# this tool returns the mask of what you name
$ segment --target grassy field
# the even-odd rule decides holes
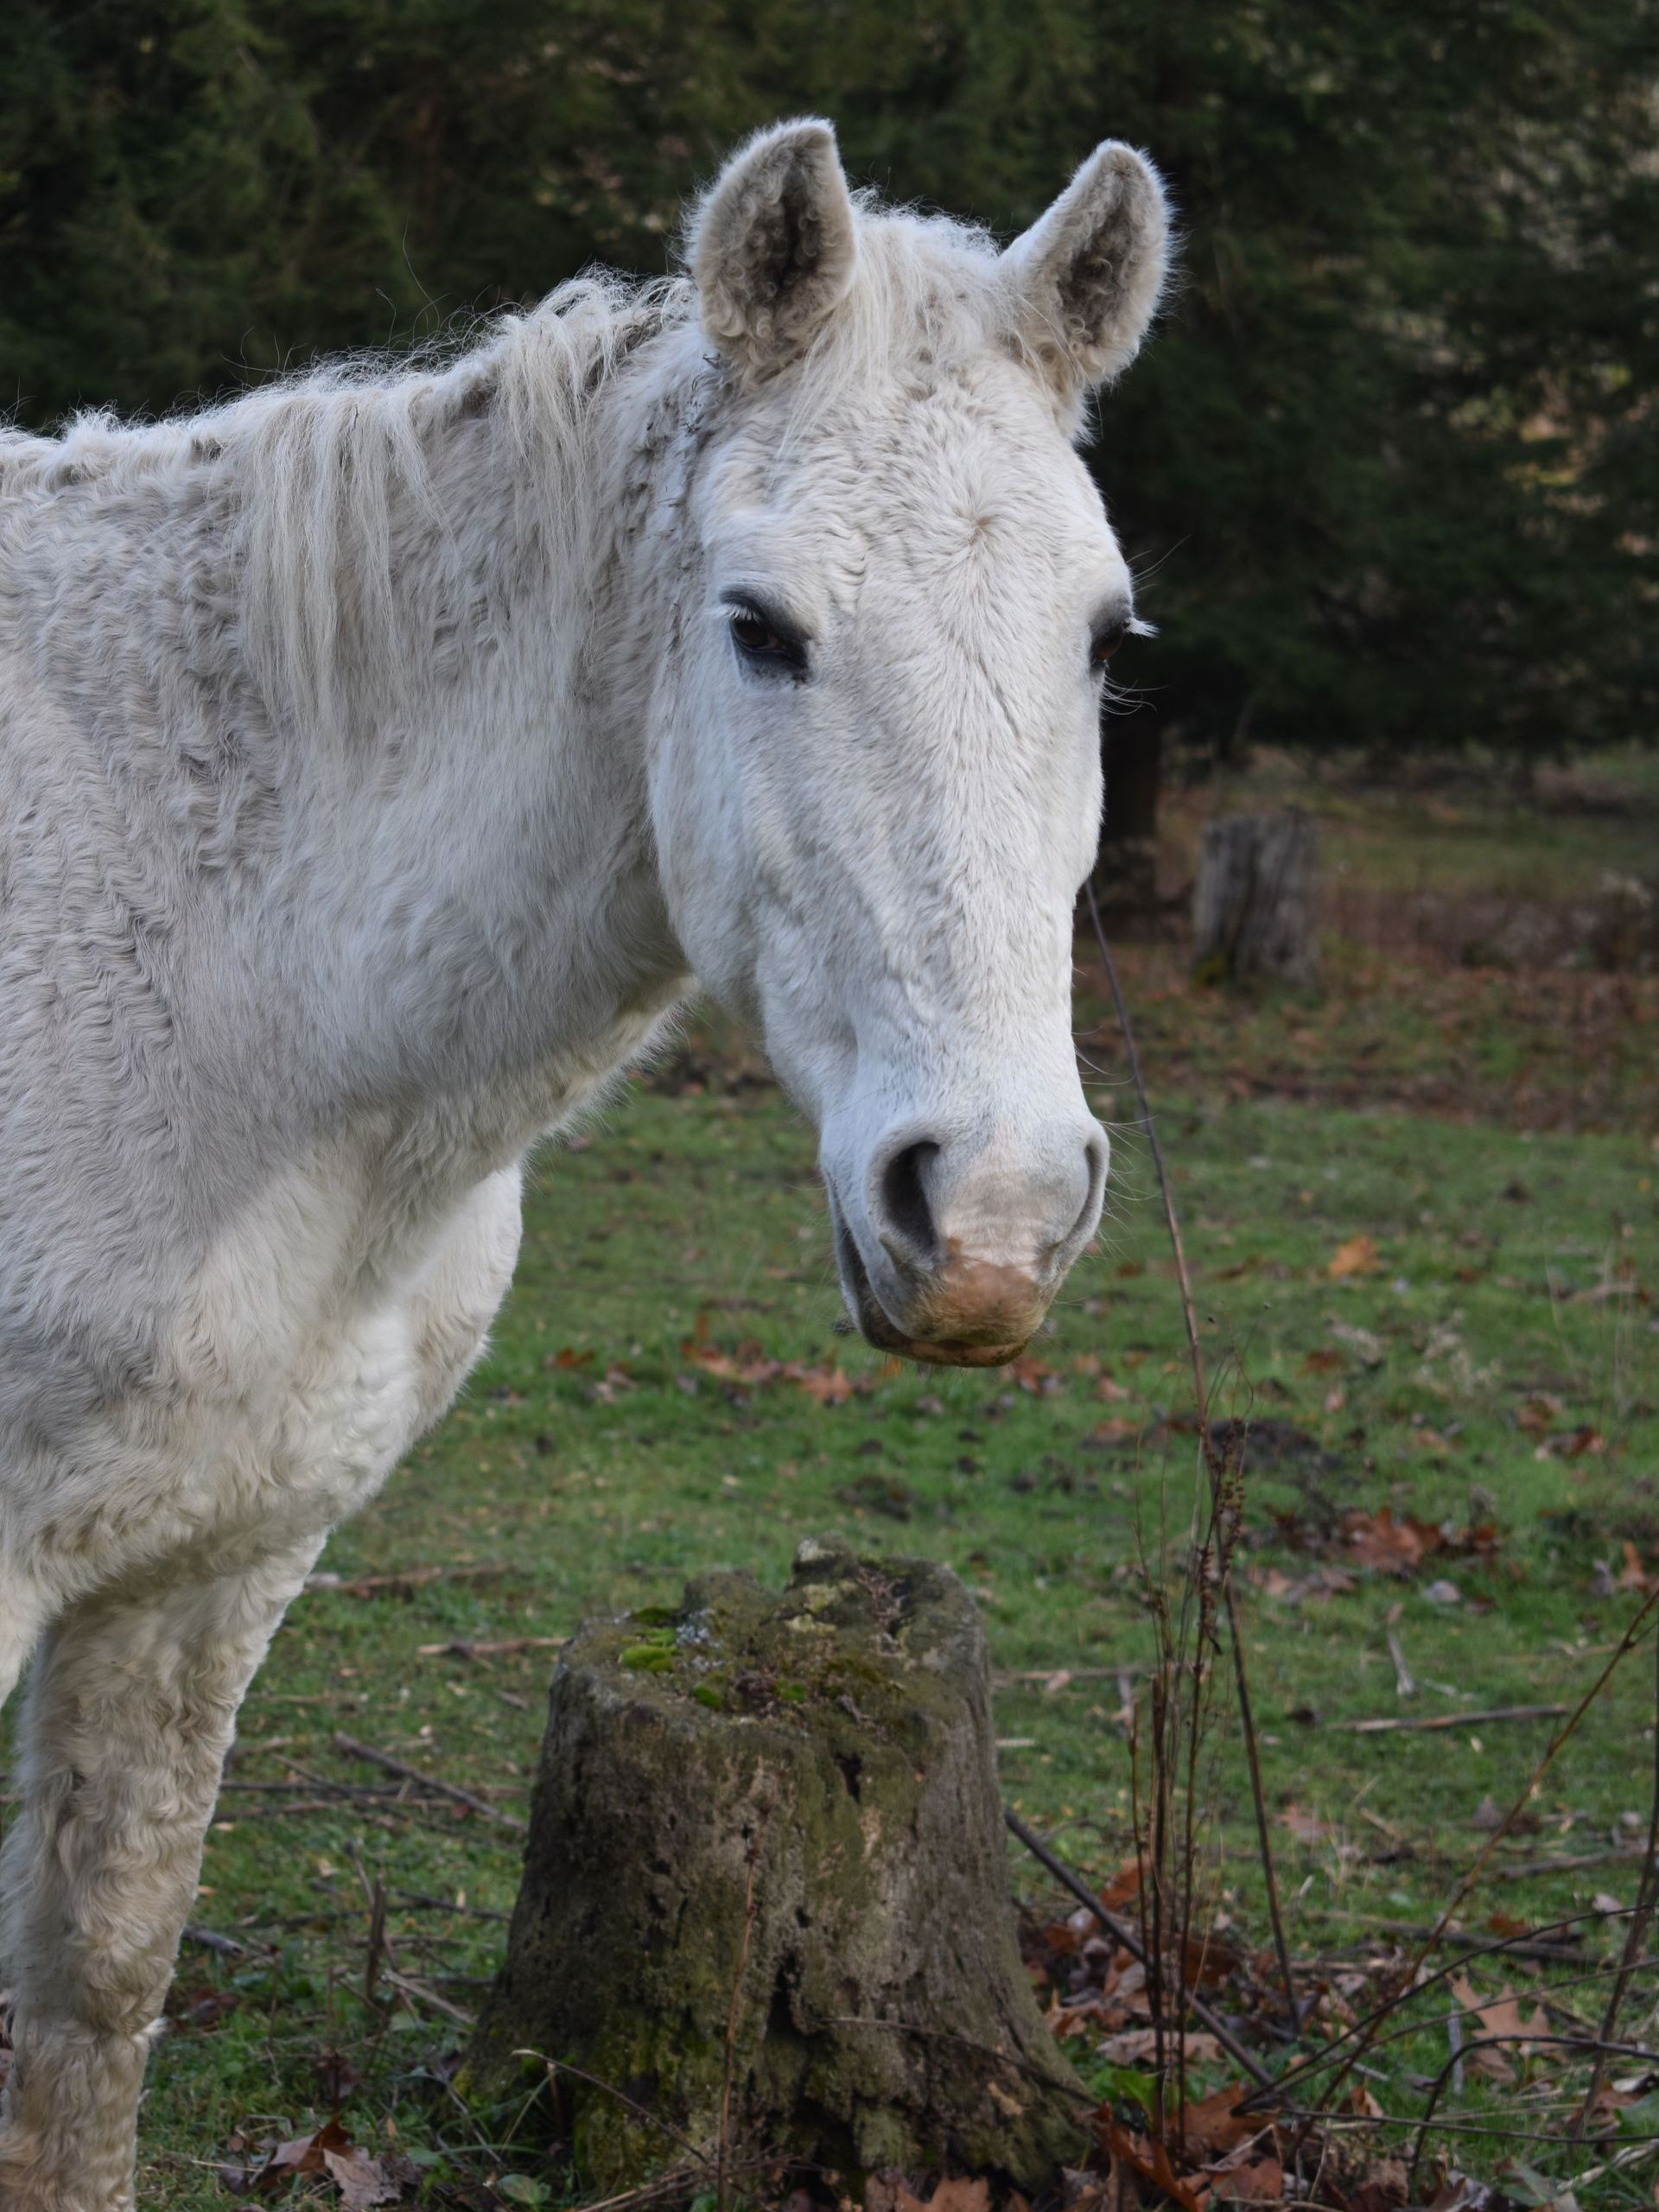
[[[204,1864],[197,1925],[246,1948],[188,1942],[144,2117],[143,2204],[176,2210],[230,2202],[215,2168],[341,2110],[360,2143],[411,2156],[437,2202],[534,2202],[549,2178],[511,2119],[467,2111],[445,2075],[499,1947],[516,1882],[517,1834],[457,1806],[397,1798],[392,1777],[335,1747],[340,1731],[522,1815],[553,1649],[585,1614],[671,1601],[691,1573],[738,1566],[779,1581],[801,1535],[839,1527],[874,1548],[948,1560],[979,1594],[995,1658],[1005,1794],[1088,1875],[1108,1878],[1132,1851],[1128,1714],[1151,1650],[1139,1568],[1186,1528],[1198,1472],[1180,1315],[1144,1141],[1119,1135],[1110,1223],[1027,1363],[982,1374],[902,1370],[836,1331],[838,1306],[810,1133],[734,1042],[714,1030],[537,1173],[520,1272],[490,1357],[464,1398],[323,1561],[340,1581],[298,1601],[251,1695]],[[1246,1543],[1236,1567],[1292,1943],[1338,2018],[1343,1980],[1427,1925],[1548,1741],[1550,1722],[1463,1716],[1575,1701],[1606,1661],[1659,1555],[1659,1027],[1644,997],[1560,1020],[1521,1021],[1517,981],[1461,977],[1452,1039],[1438,980],[1340,957],[1325,1002],[1236,1007],[1189,989],[1156,947],[1126,960],[1189,1241],[1217,1417],[1248,1419]],[[1459,1917],[1478,1932],[1496,1911],[1541,1923],[1632,1891],[1654,1750],[1649,1660],[1617,1670]],[[1478,2172],[1516,2157],[1570,2175],[1589,2157],[1522,2142],[1560,2121],[1573,2080],[1556,2057],[1517,2055],[1505,2083],[1473,2073],[1453,2111],[1459,2163]],[[1268,1937],[1237,1736],[1223,1720],[1206,1790],[1206,1881],[1246,1955]],[[1443,2003],[1421,2033],[1374,2053],[1369,2086],[1384,2111],[1414,2114],[1446,2051]],[[1098,1110],[1127,1120],[1122,1064],[1085,971],[1080,1006]],[[1593,2020],[1605,1984],[1554,1966],[1553,2023]],[[372,2002],[362,1992],[370,1889],[389,1894],[387,1967]],[[1650,2202],[1650,2165],[1586,2194],[1585,2207]],[[1445,1729],[1367,1734],[1344,1724],[1398,1715],[1456,1720]],[[1526,1965],[1470,1970],[1483,1998],[1512,1980],[1533,2003]],[[1624,2033],[1640,2038],[1658,1993],[1649,1976],[1631,1996]],[[1624,2125],[1659,2128],[1659,2104],[1633,2088]],[[1018,1886],[1046,1910],[1047,1878],[1023,1861]],[[1588,1972],[1611,1940],[1599,1930],[1580,1947]],[[1389,1639],[1419,1687],[1402,1700]],[[345,1780],[387,1793],[331,1802]]]

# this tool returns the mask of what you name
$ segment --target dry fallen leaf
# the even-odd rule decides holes
[[[1358,1235],[1341,1244],[1328,1262],[1326,1272],[1331,1279],[1339,1281],[1377,1273],[1380,1263],[1376,1239],[1368,1235]]]
[[[1006,1371],[1008,1380],[1029,1395],[1045,1396],[1058,1395],[1066,1388],[1064,1380],[1055,1369],[1027,1353],[1008,1363]]]
[[[1138,1894],[1141,1885],[1141,1865],[1137,1858],[1122,1861],[1117,1871],[1099,1894],[1099,1903],[1109,1912],[1118,1911]]]
[[[1104,2037],[1097,2046],[1097,2055],[1109,2063],[1120,2066],[1146,2065],[1154,2061],[1159,2041],[1158,2031],[1150,2027],[1128,2030]],[[1184,2050],[1188,2064],[1217,2063],[1221,2056],[1221,2047],[1214,2036],[1204,2031],[1188,2031],[1184,2039]],[[1176,2047],[1175,2037],[1166,2031],[1162,2037],[1165,2050],[1173,2055]]]
[[[1311,1844],[1324,1840],[1335,1833],[1332,1826],[1316,1815],[1304,1810],[1293,1803],[1286,1807],[1278,1817],[1279,1824],[1287,1827],[1298,1840]]]
[[[1284,2175],[1281,2163],[1271,2153],[1262,2159],[1244,2165],[1228,2165],[1218,2172],[1214,2189],[1207,2202],[1217,2208],[1229,2202],[1280,2202],[1284,2195]]]
[[[1512,1986],[1507,1981],[1497,1999],[1483,1999],[1475,1993],[1466,1976],[1459,1974],[1452,1978],[1451,1990],[1464,2010],[1473,2017],[1481,2037],[1498,2039],[1484,2044],[1469,2054],[1471,2067],[1495,2082],[1504,2082],[1515,2080],[1514,2070],[1501,2046],[1513,2041],[1524,2053],[1529,2047],[1523,2039],[1549,2034],[1548,2019],[1541,2007],[1535,2007],[1530,2015],[1523,2016]]]
[[[1350,2198],[1350,2212],[1395,2212],[1407,2202],[1408,2171],[1403,2159],[1391,2157],[1378,2160],[1368,2167],[1361,2182]]]
[[[1231,2151],[1262,2133],[1268,2124],[1260,2113],[1240,2113],[1236,2108],[1245,2092],[1243,2083],[1234,2082],[1196,2104],[1189,2104],[1185,2110],[1184,2145],[1188,2157],[1195,2160],[1208,2160]]]
[[[809,1397],[820,1405],[838,1405],[843,1403],[854,1394],[854,1385],[850,1378],[836,1366],[825,1369],[786,1368],[783,1371],[785,1378],[793,1382]]]
[[[1180,2212],[1202,2212],[1201,2200],[1177,2177],[1166,2149],[1154,2135],[1134,2136],[1118,2122],[1109,2107],[1102,2107],[1095,2117],[1101,2140],[1107,2151],[1135,2172],[1154,2182]]]
[[[1344,1545],[1360,1567],[1397,1574],[1408,1573],[1429,1554],[1440,1549],[1446,1539],[1440,1528],[1407,1515],[1396,1519],[1391,1509],[1385,1506],[1373,1514],[1351,1510],[1343,1516],[1342,1529]]]
[[[1548,1433],[1554,1421],[1563,1411],[1563,1400],[1552,1395],[1536,1394],[1523,1401],[1516,1414],[1516,1424],[1525,1433],[1540,1436]]]
[[[345,2152],[353,2147],[352,2137],[336,2119],[332,2118],[312,2135],[288,2139],[273,2146],[253,2178],[253,2187],[270,2187],[297,2176],[319,2176],[326,2172],[325,2158],[327,2153]]]
[[[984,2179],[940,2178],[931,2196],[925,2204],[902,2186],[895,2201],[894,2212],[989,2212],[989,2187]]]
[[[389,2171],[387,2164],[356,2145],[342,2150],[325,2150],[322,2155],[325,2168],[338,2187],[345,2212],[369,2212],[367,2209],[395,2202],[403,2195],[403,2177]]]

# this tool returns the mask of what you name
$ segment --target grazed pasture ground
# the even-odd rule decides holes
[[[345,1580],[442,1567],[448,1579],[301,1599],[251,1698],[203,1870],[198,1923],[251,1946],[242,1957],[188,1945],[144,2118],[143,2204],[170,2210],[230,2202],[213,2168],[236,2142],[305,2133],[345,2082],[345,2120],[372,2149],[396,2144],[469,2203],[489,2176],[536,2169],[509,2116],[469,2114],[437,2079],[498,1954],[515,1885],[515,1834],[461,1810],[373,1799],[331,1807],[323,1782],[397,1785],[334,1745],[341,1730],[522,1815],[553,1651],[542,1645],[472,1659],[437,1647],[564,1636],[587,1612],[670,1601],[691,1573],[739,1565],[778,1581],[801,1534],[840,1526],[874,1545],[948,1559],[981,1595],[998,1674],[1005,1791],[1088,1874],[1109,1877],[1132,1847],[1125,1694],[1150,1651],[1136,1563],[1185,1528],[1196,1473],[1180,1319],[1144,1145],[1120,1137],[1112,1221],[1023,1370],[972,1375],[899,1370],[842,1334],[809,1133],[731,1040],[713,1031],[537,1173],[520,1272],[490,1358],[460,1404],[323,1561]],[[1611,1001],[1518,1043],[1506,983],[1459,977],[1470,1096],[1453,1112],[1354,1111],[1324,1102],[1361,1093],[1412,1103],[1414,1069],[1448,1083],[1446,1036],[1414,975],[1340,963],[1326,1004],[1234,1009],[1188,991],[1159,950],[1125,958],[1184,1211],[1218,1413],[1264,1424],[1249,1459],[1245,1619],[1281,1877],[1298,1954],[1332,1961],[1432,1920],[1476,1847],[1484,1802],[1510,1802],[1547,1740],[1547,1723],[1462,1723],[1447,1732],[1363,1735],[1342,1721],[1573,1701],[1590,1683],[1659,1560],[1659,1053],[1655,1023]],[[1652,1757],[1650,1660],[1638,1654],[1614,1677],[1461,1917],[1554,1918],[1630,1892]],[[1215,1903],[1249,1947],[1267,1937],[1236,1734],[1216,1737],[1204,1827]],[[1489,2169],[1565,2108],[1559,2063],[1543,2058],[1501,2088],[1474,2075],[1455,2110],[1460,2163]],[[1441,2012],[1424,2033],[1378,2052],[1369,2087],[1387,2111],[1413,2113],[1446,2052]],[[1382,1509],[1485,1536],[1398,1576],[1375,1566]],[[389,1979],[365,2001],[365,1883],[380,1877],[391,1895]],[[1085,1029],[1103,1113],[1127,1118],[1121,1058],[1104,1029]],[[1556,1999],[1555,2024],[1596,2016],[1603,1984],[1580,1982]],[[1625,2032],[1640,2034],[1659,1994],[1649,1975],[1630,2000]],[[1634,2203],[1643,2169],[1584,2203]],[[1421,1688],[1401,1702],[1390,1630]],[[767,1360],[798,1363],[806,1379],[753,1379]],[[1546,2171],[1578,2170],[1535,2145],[1525,2154]],[[1620,1071],[1588,1099],[1594,1056]],[[1046,1902],[1045,1878],[1022,1863],[1020,1889]],[[1081,1014],[1094,1021],[1098,980],[1084,972]],[[1377,1041],[1354,1080],[1357,1035]]]

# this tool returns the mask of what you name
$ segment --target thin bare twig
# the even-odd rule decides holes
[[[331,1594],[360,1598],[385,1592],[408,1592],[440,1581],[493,1580],[512,1573],[510,1562],[415,1567],[397,1572],[346,1578],[327,1570],[308,1575],[303,1585],[304,1594]]]
[[[1076,2081],[1061,2078],[1015,2053],[1006,2052],[954,2031],[860,2015],[828,2015],[822,2018],[823,2025],[854,2025],[950,2044],[992,2061],[1094,2109],[1100,2102],[1098,2093],[1083,2088]]]
[[[415,1767],[384,1751],[342,1732],[336,1732],[334,1739],[336,1749],[348,1756],[357,1758],[456,1801],[486,1819],[522,1832],[528,1824],[521,1818],[500,1810],[474,1793]]]
[[[1629,1981],[1642,1952],[1656,1904],[1659,1899],[1659,1636],[1656,1634],[1655,1728],[1654,1767],[1649,1818],[1643,1870],[1637,1886],[1636,1909],[1628,1924],[1624,1947],[1602,2021],[1600,2033],[1602,2046],[1595,2054],[1589,2086],[1573,2126],[1572,2140],[1580,2142],[1602,2084],[1605,2047],[1611,2047]]]
[[[487,1657],[514,1655],[529,1649],[561,1649],[569,1641],[566,1636],[523,1637],[492,1641],[479,1641],[459,1639],[416,1646],[417,1656],[453,1656],[472,1661]]]
[[[1554,1733],[1517,1798],[1477,1854],[1431,1929],[1419,1945],[1394,1994],[1284,2075],[1278,2088],[1287,2088],[1311,2074],[1335,2063],[1339,2070],[1325,2095],[1333,2095],[1374,2042],[1382,2024],[1408,2001],[1441,1980],[1452,1969],[1443,1969],[1419,1982],[1418,1974],[1448,1929],[1449,1924],[1477,1882],[1496,1847],[1517,1819],[1618,1664],[1631,1648],[1659,1598],[1659,1586],[1643,1600],[1601,1670],[1567,1719]],[[1261,2093],[1254,2091],[1241,2101],[1241,2110],[1249,2110]],[[1311,2122],[1305,2121],[1297,2141],[1305,2139]],[[1345,2057],[1338,2056],[1346,2044],[1353,2046]],[[1512,1878],[1517,1870],[1505,1869]]]
[[[1171,1183],[1148,1098],[1128,1011],[1103,925],[1091,878],[1084,886],[1091,923],[1122,1031],[1141,1117],[1158,1179],[1179,1286],[1192,1369],[1201,1452],[1217,1510],[1221,1504],[1222,1468],[1211,1433],[1203,1360],[1190,1281]],[[1276,1955],[1284,1987],[1288,2026],[1298,2033],[1301,2024],[1288,1943],[1283,1923],[1242,1633],[1230,1567],[1222,1574],[1222,1592],[1233,1657],[1242,1735],[1250,1780],[1261,1859]]]
[[[510,1922],[512,1916],[507,1911],[434,1897],[424,1893],[400,1891],[397,1894],[399,1910],[424,1909],[457,1916],[480,1918],[504,1923]]]
[[[1447,2043],[1452,2056],[1451,2078],[1454,2093],[1460,2096],[1463,2091],[1465,2078],[1463,2064],[1464,2040],[1462,2031],[1462,2007],[1455,2004],[1446,2018]]]
[[[403,1993],[468,2028],[475,2024],[476,2015],[442,1996],[418,1977],[387,1967],[385,1971],[385,1980]]]
[[[1506,1879],[1514,1880],[1577,1871],[1614,1863],[1631,1863],[1646,1859],[1645,1845],[1631,1844],[1587,1853],[1535,1858],[1525,1861],[1504,1861],[1501,1871]]]
[[[1136,1932],[1103,1907],[1076,1873],[1048,1849],[1040,1838],[1011,1808],[1004,1808],[1004,1820],[1010,1831],[1043,1866],[1093,1914],[1103,1928],[1144,1967],[1149,1967],[1148,1952]],[[1188,1992],[1187,2002],[1193,2014],[1263,2091],[1274,2088],[1274,2077],[1239,2041],[1224,2023],[1195,1993]]]
[[[662,2132],[706,2167],[712,2163],[709,2155],[677,2128],[612,2083],[566,2060],[549,2059],[538,2051],[517,2050],[513,2056],[540,2057],[550,2077],[556,2073],[568,2073],[618,2101],[648,2126]]]
[[[1463,1954],[1445,1967],[1427,1976],[1406,1994],[1419,1999],[1464,1970],[1477,1957],[1522,1955],[1505,1942],[1491,1946],[1483,1951]],[[1618,1971],[1617,1963],[1609,1961],[1551,1981],[1535,1992],[1541,2001],[1557,2003],[1564,1992],[1595,1982],[1606,1983]],[[1274,2085],[1275,2091],[1302,2086],[1312,2073],[1341,2063],[1332,2045],[1298,2064]],[[1423,2022],[1413,2019],[1376,2035],[1367,2047],[1375,2054],[1386,2050],[1390,2045],[1421,2037],[1425,2032]],[[1403,1999],[1396,1994],[1346,2033],[1351,2036],[1369,2025],[1377,2024],[1402,2009]],[[1262,2105],[1262,2095],[1254,2090],[1240,2100],[1240,2109],[1248,2113]],[[1659,1958],[1638,1961],[1633,1972],[1645,1974],[1659,1972]],[[1378,2080],[1389,2077],[1356,2060],[1351,2069]],[[1279,2117],[1294,2116],[1290,2107],[1275,2097],[1271,2110]],[[1626,1909],[1607,1916],[1628,1916]]]
[[[181,1940],[226,1957],[239,1957],[250,1955],[256,1950],[263,1950],[264,1947],[253,1946],[238,1938],[192,1923],[187,1923],[181,1931]]]
[[[1593,2050],[1601,2056],[1610,2053],[1653,2063],[1658,2054],[1635,2044],[1605,2044],[1598,2037],[1584,2035],[1524,2032],[1486,2035],[1469,2039],[1446,2063],[1435,2078],[1424,2112],[1417,2124],[1407,2172],[1406,2194],[1408,2203],[1414,2200],[1417,2172],[1438,2102],[1454,2070],[1460,2070],[1464,2056],[1483,2048],[1541,2044],[1580,2050]]]
[[[1565,1704],[1515,1706],[1434,1715],[1389,1715],[1321,1722],[1323,1729],[1364,1734],[1385,1732],[1455,1731],[1473,1725],[1533,1721],[1566,1717],[1573,1708]]]

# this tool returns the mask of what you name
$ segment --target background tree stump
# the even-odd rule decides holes
[[[1306,988],[1317,986],[1317,830],[1310,816],[1289,807],[1269,815],[1224,817],[1205,826],[1194,895],[1195,972],[1203,980],[1269,980]]]
[[[566,2061],[620,2095],[556,2070],[556,2096],[585,2183],[612,2191],[686,2158],[686,2142],[713,2160],[778,2153],[816,2159],[852,2178],[879,2167],[989,2171],[1034,2190],[1081,2152],[1084,2099],[1040,2018],[1018,1953],[993,1749],[987,1650],[973,1601],[954,1574],[928,1561],[864,1560],[835,1541],[806,1541],[781,1598],[735,1574],[692,1582],[677,1612],[652,1611],[582,1627],[555,1675],[520,1892],[505,1962],[480,2023],[467,2071],[474,2092],[517,2090],[541,2060]]]

